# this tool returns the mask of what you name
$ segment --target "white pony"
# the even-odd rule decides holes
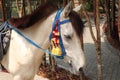
[[[24,37],[14,30],[14,27],[11,32],[11,36],[10,45],[8,50],[6,54],[3,58],[1,62],[1,63],[13,76],[14,80],[33,80],[34,77],[36,73],[39,69],[39,66],[42,61],[42,58],[44,54],[44,51],[36,47],[25,39]],[[12,18],[8,20],[8,26],[12,26],[17,27],[16,29],[24,35],[28,37],[30,39],[35,42],[44,49],[47,49],[50,44],[49,39],[50,34],[52,30],[52,27],[57,11],[55,7],[53,2],[49,2],[47,3],[42,5],[36,10],[32,14],[25,16],[21,18]],[[66,54],[64,57],[64,58],[68,57],[67,58],[65,62],[70,65],[71,69],[70,71],[75,74],[79,74],[79,70],[85,66],[85,57],[81,47],[80,37],[81,37],[83,30],[83,24],[79,17],[77,13],[70,9],[71,5],[71,3],[69,3],[63,10],[60,15],[60,21],[63,21],[67,19],[70,19],[70,22],[65,23],[61,25],[60,26],[61,35]]]

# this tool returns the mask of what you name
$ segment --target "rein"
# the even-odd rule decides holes
[[[18,33],[18,34],[24,38],[25,38],[25,40],[34,46],[40,49],[44,52],[48,54],[50,54],[55,57],[62,59],[64,59],[64,57],[66,54],[66,53],[62,40],[61,36],[59,36],[60,45],[62,52],[62,54],[58,56],[53,53],[52,53],[49,51],[43,48],[35,42],[23,34],[16,28],[12,26],[6,21],[4,24],[6,26],[12,30],[13,30]],[[69,19],[62,21],[60,21],[60,15],[64,8],[63,8],[59,10],[58,10],[55,18],[54,21],[52,28],[52,31],[55,29],[57,23],[58,31],[61,35],[60,29],[60,25],[70,22],[70,20]],[[50,41],[51,39],[53,34],[52,33],[51,31],[51,33],[49,39]]]

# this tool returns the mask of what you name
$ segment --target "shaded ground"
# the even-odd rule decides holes
[[[105,35],[103,33],[101,29],[101,38],[102,44],[101,42],[102,54],[102,60],[103,66],[102,64],[103,70],[103,80],[120,80],[120,73],[119,75],[120,71],[120,67],[118,54],[119,56],[120,54],[120,52],[116,49],[111,46],[108,42]],[[97,65],[96,52],[93,41],[90,34],[88,27],[86,27],[84,36],[84,40],[85,40],[84,42],[85,46],[84,44],[85,53],[87,61],[86,69],[85,74],[91,78],[93,80],[97,80]],[[95,33],[96,33],[95,31],[95,27],[93,27],[94,34]]]
[[[67,71],[63,69],[59,68],[58,68],[56,65],[55,70],[52,70],[49,66],[51,65],[47,65],[46,68],[44,65],[40,67],[40,72],[39,70],[38,75],[42,75],[41,76],[49,78],[51,80],[81,80],[79,75],[74,75]],[[85,80],[91,80],[87,77],[85,77]]]

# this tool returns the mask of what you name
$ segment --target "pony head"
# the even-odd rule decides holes
[[[63,10],[60,15],[60,20],[58,21],[63,22],[66,20],[70,20],[70,23],[69,21],[63,24],[60,24],[60,33],[64,47],[66,54],[64,57],[64,59],[58,59],[56,58],[57,65],[63,68],[68,70],[72,73],[75,74],[79,74],[81,69],[84,68],[85,64],[85,58],[82,48],[81,44],[82,44],[81,40],[82,42],[83,27],[84,27],[83,23],[80,18],[80,17],[76,12],[72,10],[71,3],[71,1]]]

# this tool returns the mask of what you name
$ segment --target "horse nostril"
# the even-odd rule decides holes
[[[87,80],[85,79],[85,75],[83,69],[84,68],[79,68],[80,76],[80,80]]]
[[[83,68],[81,68],[83,67],[79,68],[79,72],[83,72]]]
[[[69,60],[68,62],[71,67],[72,67],[72,60]]]

